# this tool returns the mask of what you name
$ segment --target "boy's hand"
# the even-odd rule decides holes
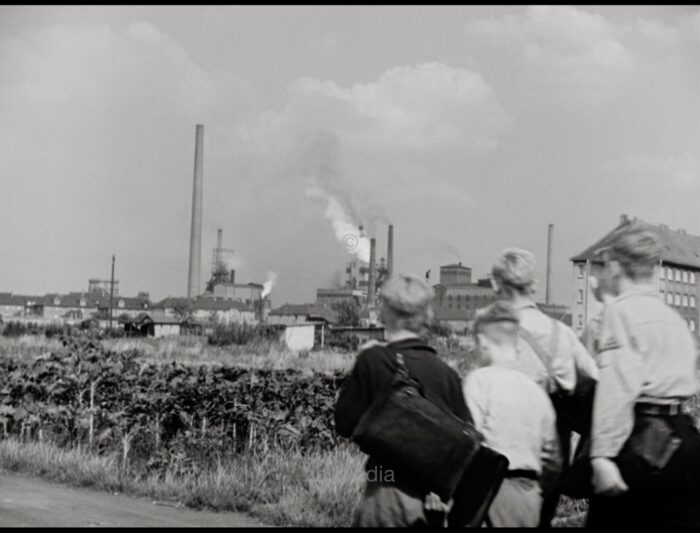
[[[602,457],[595,457],[591,462],[593,472],[592,481],[594,493],[599,495],[608,496],[615,496],[628,491],[629,489],[623,479],[617,466],[612,460]]]
[[[431,492],[427,495],[425,499],[424,506],[425,511],[430,512],[436,512],[447,513],[451,509],[452,503],[452,499],[449,503],[444,503],[437,494]]]

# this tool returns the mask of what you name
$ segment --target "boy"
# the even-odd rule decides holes
[[[508,304],[500,301],[477,312],[474,328],[478,351],[483,366],[470,373],[464,381],[464,395],[476,427],[484,436],[484,445],[506,456],[510,462],[509,471],[490,508],[488,515],[493,527],[538,527],[543,499],[554,487],[561,465],[558,439],[556,429],[556,414],[549,398],[542,388],[520,368],[517,348],[519,324],[515,313]]]

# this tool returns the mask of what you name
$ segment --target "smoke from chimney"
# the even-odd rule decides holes
[[[261,298],[266,298],[270,294],[272,289],[276,282],[277,274],[273,272],[267,272],[268,279],[263,284],[263,290],[261,294]]]
[[[339,241],[348,252],[356,256],[362,261],[366,263],[370,261],[370,242],[343,208],[339,200],[319,187],[308,187],[306,190],[306,195],[311,198],[317,198],[326,201],[325,217],[330,220],[337,240]]]
[[[201,250],[202,216],[203,174],[203,143],[204,125],[196,125],[196,136],[193,189],[192,210],[188,278],[187,297],[191,298],[200,294],[201,274]]]

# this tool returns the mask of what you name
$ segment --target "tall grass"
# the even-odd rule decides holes
[[[61,449],[49,443],[23,442],[14,439],[0,440],[0,464],[7,470],[33,474],[55,481],[114,492],[124,492],[180,504],[194,508],[203,508],[221,511],[242,511],[258,517],[269,524],[305,527],[337,527],[350,525],[352,513],[359,502],[363,480],[362,466],[363,456],[350,446],[339,447],[331,452],[304,452],[276,449],[264,454],[248,453],[222,461],[214,468],[197,474],[179,474],[169,471],[163,475],[149,474],[145,475],[122,469],[117,456],[102,457],[80,449]]]

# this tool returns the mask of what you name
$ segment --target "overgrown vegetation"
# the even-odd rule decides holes
[[[210,346],[206,337],[178,337],[167,339],[105,339],[78,332],[71,336],[3,338],[0,347],[0,466],[78,485],[148,495],[161,500],[179,501],[188,506],[249,512],[272,524],[303,526],[347,526],[361,493],[364,456],[350,443],[335,436],[332,419],[336,391],[354,361],[355,352],[311,352],[302,359],[269,343],[254,355],[246,345]],[[463,375],[473,367],[472,344],[458,345],[445,338],[433,341],[442,357]],[[587,502],[562,499],[555,526],[582,526]],[[697,421],[700,401],[695,397],[690,405]]]
[[[248,345],[252,343],[263,341],[278,340],[283,329],[283,326],[268,324],[231,323],[227,325],[220,324],[215,326],[212,333],[208,337],[208,343],[215,346],[238,345]]]

